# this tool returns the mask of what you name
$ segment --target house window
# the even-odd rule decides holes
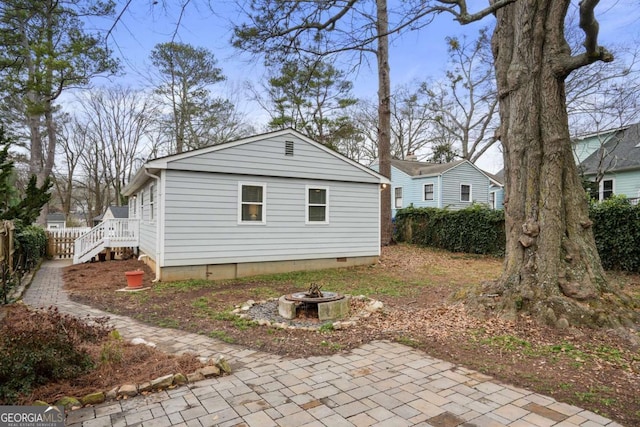
[[[143,220],[144,220],[144,190],[142,190],[140,194],[140,219]]]
[[[602,180],[601,183],[601,195],[600,200],[605,200],[613,196],[614,194],[614,180],[612,179],[608,179],[606,180]]]
[[[401,187],[396,187],[394,190],[395,208],[398,209],[402,208],[403,204],[403,188]]]
[[[150,223],[151,222],[153,222],[155,218],[154,214],[154,200],[155,186],[152,184],[150,187],[149,208]]]
[[[460,201],[463,202],[471,202],[471,185],[465,184],[461,184],[460,187]]]
[[[432,184],[425,184],[423,188],[424,189],[423,193],[425,202],[426,201],[431,200],[434,200],[434,185]]]
[[[240,203],[239,216],[240,214],[239,222],[244,223],[250,223],[263,224],[266,222],[265,215],[265,204],[266,184],[258,183],[239,183]]]
[[[489,205],[491,208],[492,209],[496,209],[496,193],[494,192],[490,192],[489,195]]]
[[[306,223],[313,223],[317,224],[321,223],[325,224],[329,222],[328,217],[328,197],[329,191],[327,188],[306,186]]]

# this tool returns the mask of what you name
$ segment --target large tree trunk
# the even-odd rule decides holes
[[[565,100],[564,75],[559,75],[554,59],[567,54],[569,48],[564,38],[564,20],[569,0],[520,0],[497,11],[497,26],[492,41],[495,60],[501,122],[499,135],[503,145],[505,172],[505,207],[507,242],[504,273],[492,291],[493,303],[485,303],[512,315],[520,311],[532,314],[550,324],[565,327],[571,324],[612,325],[631,322],[633,310],[615,310],[628,304],[609,285],[600,262],[589,219],[587,201],[572,154]]]
[[[376,0],[377,12],[377,33],[379,37],[377,42],[378,90],[378,145],[379,173],[390,179],[391,171],[391,137],[390,78],[388,32],[388,21],[387,0]],[[392,239],[391,204],[391,188],[387,185],[381,190],[381,242],[383,246],[391,243]]]

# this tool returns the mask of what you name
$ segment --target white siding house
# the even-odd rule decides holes
[[[256,136],[228,143],[148,161],[123,191],[130,198],[129,217],[140,219],[140,250],[155,268],[158,279],[171,280],[187,278],[230,278],[265,273],[374,263],[380,253],[380,187],[390,182],[375,172],[290,129]]]

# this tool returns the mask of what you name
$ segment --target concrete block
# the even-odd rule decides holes
[[[284,295],[279,298],[278,303],[278,309],[279,315],[286,319],[294,319],[296,316],[297,303],[293,301],[286,300]]]
[[[337,319],[341,319],[349,316],[349,299],[346,297],[339,300],[326,302],[318,304],[318,317],[320,321],[330,320]]]

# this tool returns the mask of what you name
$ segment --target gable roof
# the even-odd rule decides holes
[[[462,164],[467,163],[484,175],[492,182],[498,185],[502,185],[502,182],[492,175],[484,171],[466,159],[461,159],[446,163],[440,163],[422,162],[410,160],[402,160],[392,159],[390,164],[394,167],[412,177],[421,177],[438,176],[457,167]]]
[[[423,162],[408,160],[401,160],[393,159],[390,164],[408,175],[413,177],[418,176],[437,176],[466,161],[464,160],[458,160],[447,163],[437,163]]]
[[[599,171],[611,172],[627,170],[640,169],[640,123],[616,131],[614,135],[607,140],[602,146],[587,157],[579,166],[585,174],[595,174]]]
[[[129,214],[129,210],[128,206],[109,206],[109,208],[113,214],[114,218],[128,218]]]
[[[119,219],[129,218],[129,210],[128,206],[118,206],[110,205],[105,211],[105,213],[99,215],[93,218],[93,220],[97,221],[102,220],[106,212],[110,210],[114,218]]]
[[[149,172],[154,173],[163,169],[169,169],[170,163],[227,149],[264,140],[270,138],[285,136],[291,136],[309,144],[373,177],[381,183],[389,184],[391,182],[386,177],[319,143],[291,128],[287,129],[264,133],[220,144],[217,144],[186,152],[166,156],[147,161],[136,173],[131,181],[127,184],[123,190],[123,194],[127,196],[131,194],[145,182],[150,179]]]
[[[65,222],[66,220],[65,215],[62,213],[51,213],[46,216],[46,221],[49,222]]]

